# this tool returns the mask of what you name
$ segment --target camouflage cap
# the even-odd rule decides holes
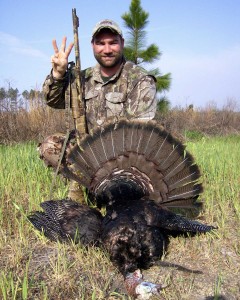
[[[102,29],[107,28],[113,31],[114,32],[115,32],[121,36],[122,36],[122,32],[120,28],[117,23],[111,20],[107,19],[106,19],[104,20],[103,20],[97,23],[94,28],[92,33],[92,37],[94,37],[97,33],[101,31]]]

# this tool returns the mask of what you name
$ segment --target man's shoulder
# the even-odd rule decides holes
[[[89,67],[81,71],[82,76],[84,76],[86,78],[91,77],[93,74],[94,67]]]
[[[125,65],[124,66],[124,70],[127,72],[135,73],[138,74],[147,75],[149,74],[148,71],[141,67],[142,66],[137,65],[130,61],[126,61]]]
[[[155,77],[145,69],[138,65],[137,65],[130,61],[127,61],[124,66],[123,69],[122,76],[128,78],[128,81],[135,83],[135,84],[144,78],[149,78],[149,80],[153,80],[156,81]]]

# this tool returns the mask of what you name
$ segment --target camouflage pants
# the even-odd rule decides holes
[[[45,165],[52,168],[56,171],[62,151],[64,143],[66,136],[60,133],[56,133],[45,138],[43,142],[39,144],[38,149],[40,158],[44,161]],[[68,198],[77,201],[81,203],[86,203],[85,195],[83,187],[79,185],[76,181],[69,180]],[[75,145],[76,141],[75,137],[75,133],[76,132],[72,131],[69,136],[60,165],[60,174],[61,172],[61,167],[68,165],[66,159],[66,155],[69,150]]]

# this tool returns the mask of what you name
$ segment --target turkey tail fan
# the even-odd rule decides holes
[[[41,204],[43,211],[39,211],[33,212],[28,216],[28,220],[33,224],[36,229],[42,232],[48,238],[53,241],[57,241],[58,240],[62,242],[72,240],[76,243],[80,241],[84,245],[94,244],[98,243],[101,231],[102,221],[103,218],[99,211],[86,205],[82,205],[78,203],[68,199],[58,200],[59,201],[52,200],[46,201]]]
[[[128,198],[130,193],[138,186],[142,191],[142,196],[146,196],[160,205],[168,207],[189,207],[194,206],[199,195],[202,191],[202,186],[199,182],[200,174],[199,168],[195,163],[193,157],[186,151],[185,146],[166,131],[154,121],[143,122],[138,120],[132,120],[130,121],[123,119],[116,124],[112,123],[107,124],[104,128],[95,130],[92,134],[85,137],[81,142],[79,148],[77,145],[70,150],[67,157],[67,161],[71,166],[75,172],[80,174],[79,181],[89,189],[94,194],[98,196],[104,192],[106,196],[113,192],[113,181],[115,186],[123,184],[123,188],[119,188],[119,193]]]

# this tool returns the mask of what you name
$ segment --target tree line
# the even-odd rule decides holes
[[[65,132],[64,110],[56,110],[46,106],[44,99],[43,92],[36,89],[32,89],[21,92],[16,88],[12,87],[10,82],[8,82],[8,87],[0,87],[0,143],[22,142],[31,140],[40,141],[47,135],[58,131]],[[240,113],[236,111],[236,106],[233,101],[229,101],[223,109],[219,110],[214,105],[203,109],[194,109],[193,105],[183,108],[171,108],[169,99],[165,98],[165,92],[169,90],[171,85],[171,73],[162,74],[158,68],[153,69],[149,69],[148,72],[156,77],[156,83],[158,96],[156,120],[162,124],[166,129],[177,136],[181,139],[192,138],[198,138],[219,134],[223,135],[228,134],[240,134]],[[129,11],[125,13],[121,16],[127,29],[127,36],[124,51],[125,58],[131,61],[138,65],[145,67],[150,65],[158,60],[161,56],[161,52],[156,44],[146,45],[147,36],[146,27],[148,23],[149,14],[141,6],[141,0],[132,0],[129,7]]]

